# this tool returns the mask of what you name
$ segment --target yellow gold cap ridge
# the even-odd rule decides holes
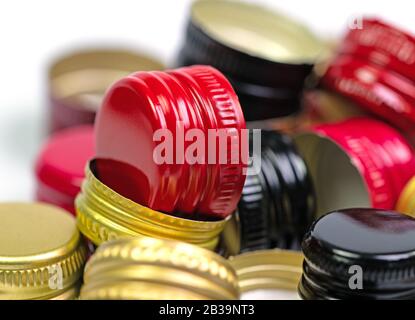
[[[138,204],[122,196],[108,187],[97,179],[91,169],[91,163],[86,166],[86,177],[82,187],[82,191],[78,196],[76,200],[76,208],[78,215],[78,225],[81,232],[96,244],[100,244],[106,241],[123,237],[140,236],[146,236],[178,240],[194,244],[211,249],[215,248],[219,240],[219,235],[228,220],[214,221],[200,221],[184,219],[159,212]]]
[[[261,250],[253,252],[244,253],[230,258],[230,263],[235,269],[238,276],[240,289],[242,293],[258,289],[272,288],[273,289],[285,289],[296,290],[302,274],[302,268],[303,256],[300,252],[276,249],[274,250]]]
[[[87,254],[87,250],[76,227],[75,219],[68,213],[53,206],[44,204],[4,203],[0,205],[0,215],[3,221],[1,233],[2,241],[6,242],[5,246],[0,247],[0,299],[45,299],[60,295],[64,297],[69,296],[66,291],[71,291],[81,278]],[[19,250],[13,251],[15,246],[19,246]],[[57,288],[53,287],[56,279]],[[64,234],[55,238],[58,233]],[[11,255],[14,251],[16,255]]]
[[[44,299],[50,296],[53,297],[56,295],[66,295],[66,291],[71,289],[81,278],[87,255],[86,247],[80,242],[76,249],[65,257],[55,261],[49,264],[45,263],[41,267],[24,268],[22,265],[17,268],[12,267],[5,271],[4,265],[0,266],[0,299],[8,299],[8,297],[15,297],[19,299]],[[57,270],[61,270],[62,278],[62,288],[51,289],[49,282],[53,273],[58,272]]]
[[[175,241],[144,237],[132,239],[121,239],[105,243],[95,253],[87,264],[85,271],[85,285],[81,292],[81,296],[91,297],[86,292],[98,292],[100,287],[107,296],[111,286],[107,283],[111,283],[116,287],[122,288],[122,282],[128,285],[142,281],[153,284],[169,292],[175,287],[182,292],[189,292],[193,295],[219,299],[237,299],[239,295],[238,283],[235,272],[226,259],[208,250],[192,245]],[[170,299],[176,298],[170,293]],[[141,278],[143,273],[148,278]],[[170,281],[168,276],[172,276]],[[183,283],[179,283],[179,278]]]
[[[81,299],[84,300],[159,300],[172,300],[172,290],[174,290],[174,295],[176,300],[209,300],[209,297],[208,297],[177,288],[171,288],[151,283],[127,283],[101,284],[94,286],[83,286],[81,293]]]

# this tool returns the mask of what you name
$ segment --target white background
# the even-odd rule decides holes
[[[32,168],[34,159],[44,137],[44,114],[46,110],[46,72],[49,61],[61,53],[80,47],[102,45],[120,45],[130,47],[137,47],[157,56],[167,63],[171,62],[180,44],[185,20],[187,16],[190,0],[153,0],[149,1],[137,0],[58,0],[14,0],[12,1],[0,1],[0,201],[8,200],[28,200],[32,198],[34,187]],[[377,15],[415,32],[415,6],[411,0],[344,0],[340,1],[318,0],[265,0],[252,2],[263,3],[300,19],[322,37],[331,38],[339,36],[345,29],[348,21],[352,16],[364,14]]]

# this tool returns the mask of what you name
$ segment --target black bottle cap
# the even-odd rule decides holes
[[[187,25],[184,44],[177,59],[177,65],[183,65],[204,64],[213,66],[225,74],[232,84],[240,100],[247,121],[252,121],[287,116],[298,112],[301,107],[301,98],[305,80],[310,74],[314,64],[323,48],[322,44],[303,26],[283,16],[259,6],[241,2],[212,0],[214,1],[196,1],[192,7],[190,20]]]
[[[188,64],[206,64],[211,65],[234,78],[242,82],[263,85],[270,88],[280,88],[297,90],[302,88],[306,77],[311,73],[313,67],[313,63],[305,63],[295,64],[272,61],[261,57],[255,56],[235,48],[230,47],[223,42],[214,38],[214,36],[205,31],[198,21],[191,19],[187,26],[185,34],[185,44],[179,54],[178,62]]]
[[[226,250],[230,255],[252,250],[276,248],[299,250],[302,237],[314,217],[314,194],[306,166],[296,151],[292,141],[289,137],[274,131],[261,130],[261,165],[260,172],[247,176],[239,203],[237,212],[225,229],[223,236],[223,242]],[[252,142],[252,133],[249,138]]]
[[[269,202],[269,208],[268,217],[269,215],[268,236],[271,241],[270,247],[287,248],[289,247],[289,242],[285,233],[283,230],[285,223],[283,215],[285,211],[283,199],[284,195],[281,182],[277,172],[274,167],[271,160],[270,160],[267,152],[263,148],[262,152],[261,167],[261,171],[264,176],[266,184],[266,192],[268,192]]]
[[[396,212],[373,209],[347,209],[333,212],[326,215],[315,221],[303,241],[302,246],[305,257],[303,277],[298,290],[304,299],[343,299],[347,298],[382,299],[415,298],[415,219]],[[361,268],[361,286],[356,281],[352,287],[350,283],[352,275],[356,275],[359,269],[353,268]]]
[[[262,173],[260,172],[257,174],[247,176],[238,206],[238,212],[241,225],[241,252],[269,248],[270,244],[270,240],[268,234],[268,229],[269,221],[268,217],[269,205],[269,199]]]
[[[277,218],[279,229],[278,233],[283,234],[290,239],[290,243],[296,243],[289,248],[299,249],[299,244],[307,229],[310,225],[314,218],[315,206],[314,190],[307,167],[303,160],[296,150],[291,139],[287,135],[283,135],[273,131],[262,131],[263,153],[262,161],[266,164],[268,160],[273,169],[264,171],[266,179],[269,182],[271,197],[275,202]],[[279,188],[272,187],[278,180]]]
[[[220,249],[219,253],[226,257],[236,255],[242,252],[253,251],[270,248],[272,243],[269,234],[270,217],[269,213],[271,205],[268,191],[262,172],[252,173],[246,177],[246,179],[237,210],[232,216],[230,220],[226,225],[221,237]]]

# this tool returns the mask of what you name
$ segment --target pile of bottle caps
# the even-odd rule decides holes
[[[415,156],[414,142],[415,104],[415,37],[379,19],[364,19],[361,29],[349,30],[333,49],[298,22],[266,8],[242,2],[198,0],[192,4],[183,42],[174,66],[167,68],[157,60],[137,52],[113,49],[76,52],[60,59],[50,67],[50,137],[40,152],[35,166],[37,203],[0,203],[0,299],[12,299],[394,299],[414,298],[415,280],[415,187]]]

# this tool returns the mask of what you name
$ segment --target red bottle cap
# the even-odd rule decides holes
[[[236,94],[224,76],[216,69],[206,66],[194,66],[163,72],[138,72],[117,82],[108,92],[97,117],[96,126],[97,158],[101,159],[100,163],[101,181],[123,195],[141,204],[156,210],[174,214],[200,215],[204,218],[224,218],[233,212],[237,205],[245,179],[243,170],[246,166],[246,156],[241,151],[241,132],[246,126]],[[217,129],[226,129],[227,133],[238,134],[238,143],[227,138],[225,154],[225,144],[216,139],[216,147],[209,142],[209,128],[214,134],[218,133]],[[196,152],[204,160],[191,164],[187,161],[190,154],[196,155],[191,149],[195,142],[202,142],[204,153]],[[167,147],[159,154],[162,144]],[[225,156],[220,163],[220,153]],[[158,155],[157,162],[153,155]],[[155,132],[161,133],[157,138]],[[193,133],[192,139],[187,138]]]
[[[384,85],[389,87],[401,95],[410,102],[415,103],[415,82],[408,79],[395,72],[367,62],[358,58],[348,55],[340,55],[335,58],[331,65],[331,69],[336,67],[355,70],[355,74],[362,82],[379,82]]]
[[[339,207],[366,207],[370,206],[375,208],[390,209],[394,208],[400,193],[407,182],[415,173],[415,161],[414,150],[396,130],[384,123],[367,118],[355,118],[340,123],[321,125],[314,128],[311,133],[302,134],[296,138],[298,148],[305,158],[314,181],[320,214],[324,214]]]
[[[45,144],[36,162],[35,172],[37,179],[36,200],[46,202],[59,206],[73,213],[75,212],[74,207],[74,200],[80,189],[82,181],[84,177],[85,167],[88,161],[93,157],[95,152],[93,126],[86,125],[66,129],[53,135]]]
[[[413,109],[415,92],[413,83],[398,75],[382,69],[377,66],[367,64],[358,60],[353,60],[353,58],[339,57],[328,69],[322,80],[323,84],[327,87],[359,104],[362,108],[384,119],[401,130],[406,134],[410,136],[414,135],[415,121],[415,109]]]
[[[363,24],[361,29],[352,29],[346,36],[340,48],[340,52],[351,54],[355,56],[363,57],[369,61],[402,74],[411,79],[415,79],[415,37],[412,35],[394,26],[376,19],[364,19]]]

